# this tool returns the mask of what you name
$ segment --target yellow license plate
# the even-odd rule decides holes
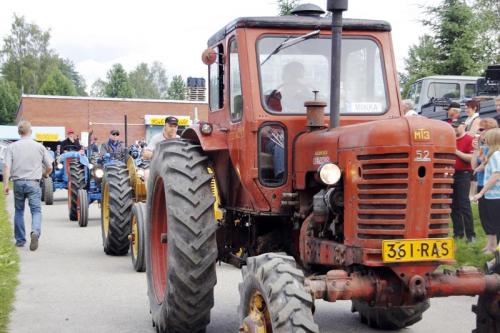
[[[452,260],[454,259],[454,242],[452,238],[447,238],[443,239],[427,239],[405,240],[382,240],[382,255],[384,263],[413,262],[419,261]]]

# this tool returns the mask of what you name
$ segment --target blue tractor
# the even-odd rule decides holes
[[[88,224],[88,206],[94,202],[101,203],[101,185],[104,174],[104,169],[103,162],[107,159],[103,158],[99,158],[98,154],[89,152],[90,160],[88,164],[86,165],[82,163],[79,167],[83,176],[83,186],[79,187],[75,196],[75,220],[77,220],[80,227],[86,227]],[[80,177],[79,173],[76,177]]]
[[[54,162],[53,163],[53,170],[49,177],[43,178],[41,182],[42,192],[42,200],[45,201],[46,205],[53,205],[53,193],[59,189],[68,189],[68,205],[70,212],[70,219],[73,220],[71,212],[72,208],[71,199],[76,199],[76,191],[74,196],[70,195],[72,189],[77,189],[83,185],[81,179],[75,175],[72,179],[73,181],[72,185],[69,180],[71,171],[75,172],[77,171],[75,165],[78,164],[84,165],[88,164],[88,160],[86,156],[76,151],[68,151],[56,157],[54,153],[52,152]]]

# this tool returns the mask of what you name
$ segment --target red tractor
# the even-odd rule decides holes
[[[242,267],[243,281],[240,285],[240,332],[319,332],[313,318],[315,298],[330,301],[351,300],[362,321],[373,327],[397,330],[418,322],[429,307],[429,298],[456,295],[480,295],[477,313],[477,332],[500,332],[500,276],[492,271],[486,274],[474,268],[437,272],[439,265],[454,263],[454,242],[449,236],[449,218],[455,157],[455,137],[452,128],[444,122],[417,117],[402,117],[400,98],[389,24],[381,21],[342,19],[342,12],[347,9],[347,0],[328,0],[329,17],[317,6],[303,5],[296,8],[292,16],[239,18],[224,27],[210,38],[202,59],[209,67],[209,120],[184,131],[181,138],[162,142],[155,151],[147,187],[146,256],[149,299],[153,322],[158,332],[203,332],[210,321],[210,311],[214,303],[213,289],[216,282],[216,260]],[[218,199],[224,213],[220,220],[214,219],[213,202]],[[219,198],[214,198],[211,187],[212,174],[206,168],[214,170]]]

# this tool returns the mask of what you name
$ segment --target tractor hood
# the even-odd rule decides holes
[[[321,165],[328,162],[337,163],[342,170],[343,168],[339,155],[343,150],[356,151],[362,154],[364,150],[368,148],[379,147],[384,150],[390,147],[435,146],[447,147],[450,153],[454,153],[456,145],[454,130],[450,125],[442,121],[432,120],[422,117],[403,117],[392,119],[387,119],[329,129],[320,130],[306,133],[297,138],[294,145],[293,162],[296,176],[295,181],[295,189],[305,189],[307,175],[316,172]]]

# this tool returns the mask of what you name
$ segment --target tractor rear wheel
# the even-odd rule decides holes
[[[429,299],[411,306],[403,306],[381,307],[372,306],[365,301],[357,300],[352,300],[353,307],[353,311],[358,311],[359,313],[361,322],[375,329],[396,330],[410,326],[416,323],[422,319],[422,315],[430,306]]]
[[[81,189],[78,191],[77,208],[78,223],[80,227],[86,227],[88,224],[88,207],[89,207],[87,191],[85,189]]]
[[[78,190],[85,187],[85,175],[83,166],[78,159],[71,159],[69,163],[68,196],[69,219],[72,221],[77,221],[78,218],[77,213],[77,206]]]
[[[210,182],[212,177],[207,171],[208,158],[203,154],[200,146],[178,139],[170,139],[157,145],[151,165],[148,182],[146,234],[146,264],[148,287],[148,294],[153,324],[158,332],[195,333],[204,332],[210,320],[210,311],[214,304],[213,289],[216,283],[216,275],[215,264],[217,257],[216,233],[217,225],[214,219],[213,207],[214,199],[211,193]]]
[[[43,178],[43,181],[42,179],[43,185],[42,187],[43,191],[43,197],[46,205],[52,205],[53,203],[53,181],[51,177],[50,176],[46,178]]]
[[[101,223],[104,252],[109,255],[123,255],[127,254],[130,244],[128,237],[129,235],[133,201],[132,196],[132,189],[129,183],[129,175],[125,165],[107,165],[105,169],[104,177],[102,183]]]
[[[132,265],[137,272],[143,272],[146,270],[145,255],[145,223],[146,217],[145,208],[145,204],[141,202],[142,203],[136,203],[133,205],[132,212],[130,239],[130,249],[132,261]]]
[[[488,294],[484,294],[479,296],[477,305],[472,305],[472,310],[476,315],[476,329],[473,330],[473,333],[492,333],[500,332],[500,293],[490,293]],[[500,274],[500,255],[497,250],[495,253],[495,258],[486,265],[486,274]]]
[[[304,273],[296,265],[294,258],[289,256],[272,253],[268,253],[248,258],[247,265],[242,268],[243,282],[239,284],[240,302],[238,310],[241,323],[240,332],[252,332],[256,331],[270,333],[304,333],[319,332],[318,326],[314,321],[312,312],[313,300],[311,295],[304,289]]]

